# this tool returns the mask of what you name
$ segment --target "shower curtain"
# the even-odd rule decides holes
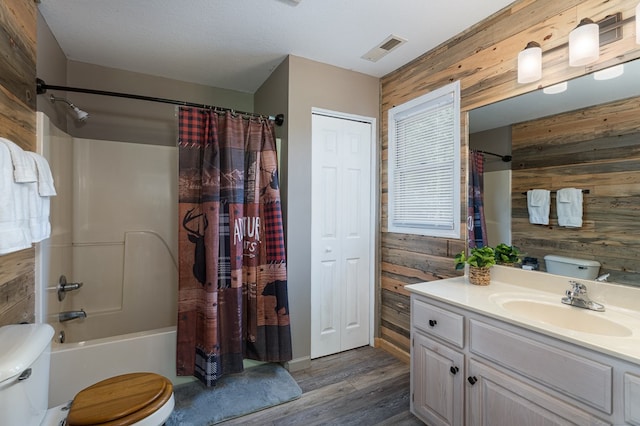
[[[274,362],[291,360],[291,341],[288,304],[286,265],[279,188],[274,123],[267,119],[238,116],[230,112],[222,113],[210,110],[181,107],[179,117],[179,276],[177,342],[177,375],[194,375],[207,386],[213,386],[222,374],[242,372],[243,358]]]
[[[470,151],[470,179],[468,191],[468,216],[467,220],[468,232],[468,248],[483,247],[487,244],[487,234],[484,210],[483,199],[484,184],[483,177],[484,156],[481,152]]]

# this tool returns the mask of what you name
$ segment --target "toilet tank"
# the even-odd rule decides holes
[[[0,327],[0,426],[16,426],[39,425],[46,414],[48,401],[48,386],[51,342],[54,332],[53,328],[47,324],[21,324]]]
[[[555,255],[546,255],[544,258],[547,272],[554,274],[566,276],[583,279],[593,280],[598,277],[599,270],[601,265],[598,261],[559,256]]]

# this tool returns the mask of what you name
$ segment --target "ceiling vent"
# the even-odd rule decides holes
[[[372,62],[376,62],[383,57],[401,45],[407,42],[407,40],[401,37],[395,35],[391,35],[388,37],[377,46],[372,49],[361,57]]]

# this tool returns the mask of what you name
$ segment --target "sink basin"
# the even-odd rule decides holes
[[[606,312],[598,312],[561,303],[561,296],[544,292],[498,292],[489,296],[489,300],[500,307],[503,312],[518,320],[530,324],[537,323],[566,331],[608,337],[621,338],[634,336],[634,330],[640,330],[640,316],[637,312],[605,304]]]
[[[584,333],[621,337],[631,336],[633,331],[624,325],[604,317],[603,313],[561,304],[559,297],[556,304],[543,301],[531,300],[508,300],[501,303],[501,306],[515,316],[522,317],[528,320],[545,323],[553,326]]]

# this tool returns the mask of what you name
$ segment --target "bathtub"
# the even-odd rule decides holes
[[[74,138],[56,128],[43,113],[37,112],[38,150],[50,163],[58,195],[51,198],[51,237],[36,246],[36,321],[49,323],[54,327],[55,337],[52,345],[49,402],[49,406],[55,406],[72,399],[77,392],[97,381],[123,373],[141,371],[155,372],[167,377],[176,384],[192,379],[175,377],[176,332],[178,280],[177,255],[178,240],[177,187],[177,148],[132,143]],[[58,284],[63,275],[68,282],[83,282],[82,288],[58,295]],[[86,311],[86,318],[60,322],[60,312]]]
[[[119,336],[62,344],[54,342],[52,347],[49,392],[49,407],[60,405],[70,400],[81,390],[103,379],[130,372],[155,372],[168,378],[176,385],[193,381],[193,377],[179,377],[175,375],[176,345],[176,327],[167,327],[148,331],[137,332]]]

